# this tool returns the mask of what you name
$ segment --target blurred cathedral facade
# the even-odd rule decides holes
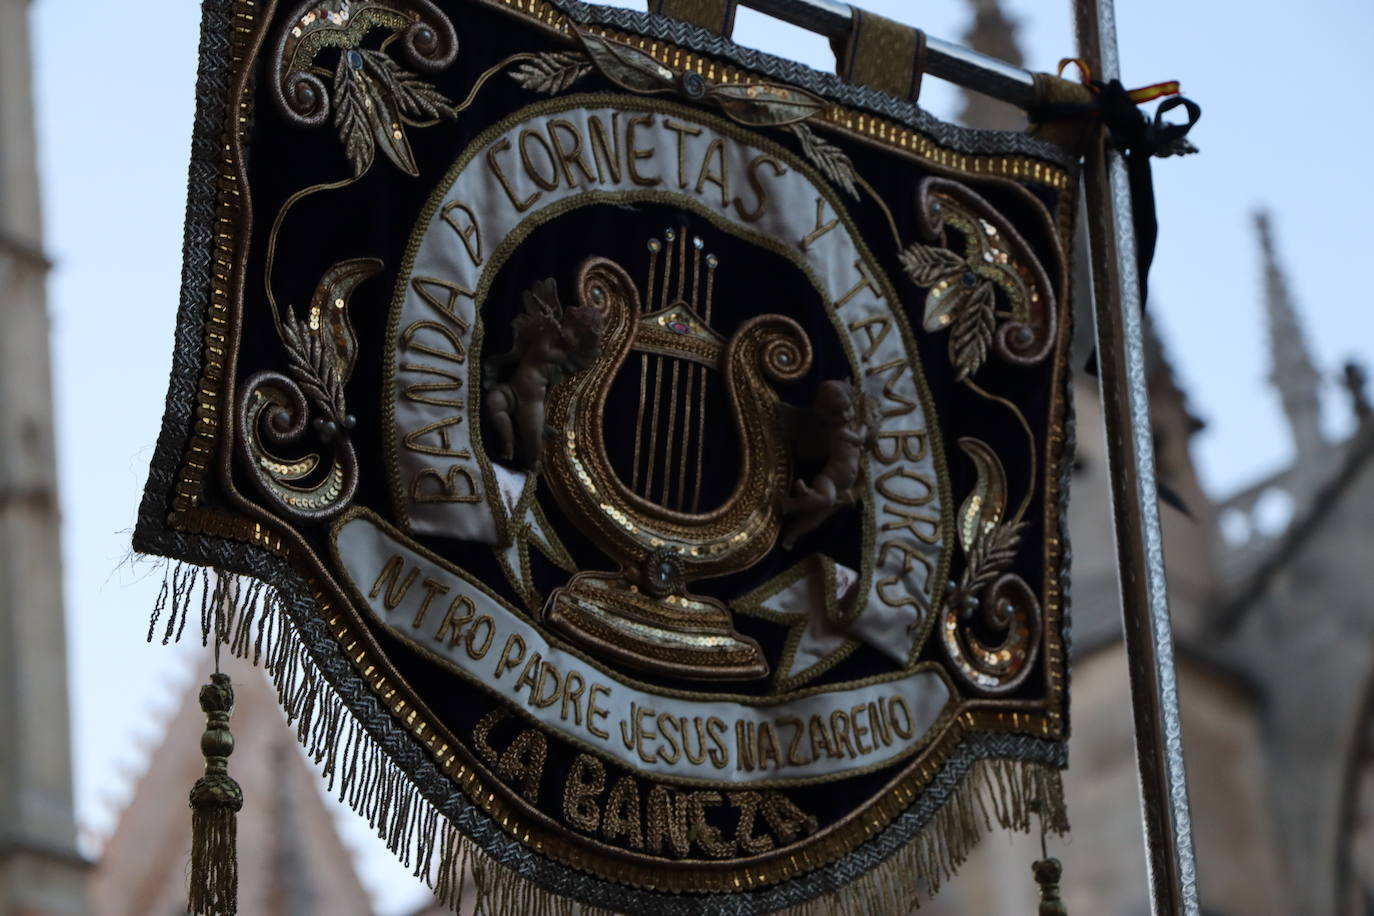
[[[1221,500],[1203,493],[1191,456],[1191,437],[1201,428],[1156,336],[1149,338],[1149,379],[1159,476],[1182,508],[1162,507],[1184,737],[1203,911],[1212,916],[1367,916],[1374,913],[1374,417],[1358,366],[1335,375],[1313,365],[1281,266],[1273,229],[1262,214],[1256,221],[1259,269],[1263,272],[1272,377],[1294,445],[1292,465]],[[0,735],[0,916],[174,916],[184,913],[185,857],[191,841],[185,794],[203,764],[197,741],[204,722],[191,687],[94,863],[78,855],[73,812],[44,285],[27,45],[28,0],[0,0],[0,307],[6,327],[0,346]],[[1075,385],[1078,450],[1072,494],[1072,737],[1065,786],[1074,833],[1066,843],[1050,838],[1050,853],[1064,861],[1063,895],[1069,912],[1081,916],[1148,913],[1126,666],[1122,646],[1103,429],[1096,380],[1081,373]],[[312,767],[300,752],[264,677],[238,667],[233,772],[244,785],[246,805],[239,822],[241,912],[264,916],[367,916],[374,911]],[[1040,856],[1040,838],[992,834],[923,911],[934,916],[1029,914],[1036,904],[1029,864]],[[1022,61],[1014,26],[995,0],[970,0],[974,20],[966,43],[1014,63]],[[1322,400],[1337,375],[1356,419],[1353,435],[1328,442],[1319,423]],[[1015,128],[1025,124],[1019,111],[970,96],[961,117],[971,126]],[[1089,349],[1090,311],[1079,303],[1080,355]]]

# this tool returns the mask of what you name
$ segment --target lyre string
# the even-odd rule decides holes
[[[680,512],[686,505],[686,486],[687,456],[691,446],[693,409],[697,395],[698,383],[704,371],[703,367],[694,363],[689,363],[686,368],[686,388],[684,396],[684,430],[682,446],[682,459],[678,464],[678,475],[677,492],[673,507]],[[703,242],[698,236],[693,239],[694,253],[691,284],[691,306],[693,311],[700,315],[699,307],[701,302],[701,269]],[[700,454],[700,433],[698,433],[698,453]]]
[[[648,370],[648,355],[641,352],[641,362],[639,382],[639,397],[635,427],[635,441],[632,471],[632,490],[638,493],[641,461],[641,450],[643,439],[643,426]],[[650,253],[646,294],[640,306],[640,315],[652,309],[659,251],[662,244],[656,239],[651,239],[648,244]]]
[[[692,509],[694,513],[699,511],[701,498],[704,452],[704,432],[706,424],[707,402],[707,386],[709,379],[703,367],[698,367],[702,383],[700,393],[700,409],[697,433],[696,477],[693,490]],[[707,271],[703,320],[707,327],[711,326],[714,280],[716,265],[716,257],[712,255],[706,258]]]
[[[658,493],[657,503],[681,511],[699,511],[702,497],[705,435],[710,377],[709,368],[691,361],[676,357],[640,352],[640,389],[636,417],[631,489],[648,500]],[[665,230],[665,243],[656,238],[649,240],[648,277],[639,315],[666,311],[677,302],[687,306],[710,328],[717,257],[705,253],[702,238],[693,237],[694,256],[688,260],[686,227]],[[695,439],[696,471],[688,500],[688,460]],[[650,403],[653,407],[649,415],[647,453],[645,457],[645,412]],[[673,363],[665,391],[665,359]],[[662,481],[657,475],[662,460]],[[653,381],[649,381],[651,360]]]
[[[653,357],[654,371],[654,382],[651,397],[653,406],[650,424],[650,443],[645,486],[642,495],[649,499],[656,482],[655,471],[659,441],[660,412],[662,399],[663,357],[655,353]],[[661,297],[661,309],[667,309],[669,302],[669,281],[672,276],[674,263],[674,244],[677,239],[677,233],[670,229],[664,234],[667,242],[664,275]]]
[[[663,478],[659,501],[660,505],[669,506],[673,474],[675,448],[678,444],[678,404],[680,397],[681,360],[669,357],[672,367],[671,377],[666,397],[668,408],[663,469]],[[683,302],[687,275],[687,237],[686,226],[681,226],[678,231],[677,282],[674,303]]]
[[[684,225],[680,231],[678,240],[679,248],[676,300],[683,301],[685,288],[687,255],[686,253],[687,235]]]
[[[671,379],[668,394],[669,408],[667,426],[667,435],[665,443],[664,476],[659,504],[665,506],[670,504],[674,462],[675,447],[679,438],[677,429],[678,405],[680,397],[679,386],[682,360],[673,356],[670,360],[672,365]]]

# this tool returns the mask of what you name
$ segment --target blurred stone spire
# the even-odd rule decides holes
[[[28,0],[0,0],[0,327],[0,505],[0,673],[0,914],[84,915],[87,863],[77,850],[74,812],[57,472],[54,441],[46,283],[49,266],[44,253],[33,108]],[[119,702],[109,695],[99,702]]]
[[[968,0],[974,15],[973,23],[963,37],[964,43],[970,48],[1017,66],[1023,65],[1024,59],[1016,38],[1017,22],[1005,14],[998,0]],[[964,106],[959,116],[960,122],[967,126],[984,129],[1023,130],[1027,125],[1026,115],[1015,107],[981,94],[964,90]]]
[[[1314,365],[1306,344],[1285,276],[1278,262],[1268,212],[1260,210],[1254,215],[1262,252],[1266,308],[1272,365],[1270,379],[1279,394],[1295,449],[1295,470],[1314,487],[1329,463],[1330,453],[1321,431],[1320,400],[1321,374]]]

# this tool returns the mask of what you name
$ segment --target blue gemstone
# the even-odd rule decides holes
[[[356,50],[350,50],[346,53],[349,66],[355,70],[360,70],[363,66],[363,56]]]

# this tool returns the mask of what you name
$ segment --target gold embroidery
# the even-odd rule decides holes
[[[526,647],[523,637],[516,633],[511,633],[507,639],[495,669],[494,676],[498,680],[504,672],[515,669],[524,659]]]
[[[699,126],[665,117],[663,121],[664,127],[673,132],[677,135],[677,166],[678,188],[684,190],[689,187],[686,166],[686,137],[691,136],[700,136],[704,130]],[[651,295],[648,301],[652,301]]]
[[[581,753],[574,761],[567,778],[564,796],[563,809],[565,819],[579,829],[593,834],[600,824],[600,810],[596,800],[605,787],[605,767],[597,757]]]
[[[778,769],[781,759],[781,751],[776,734],[771,723],[765,721],[759,724],[757,731],[758,763],[759,770]]]
[[[587,731],[598,738],[609,739],[610,733],[596,726],[595,720],[598,715],[606,719],[609,715],[609,711],[603,707],[597,706],[597,694],[599,690],[605,696],[610,696],[610,689],[605,685],[598,683],[591,683],[587,703]]]
[[[725,164],[725,151],[724,140],[717,138],[712,140],[702,161],[695,187],[695,192],[700,195],[707,183],[716,185],[719,189],[722,209],[728,208],[730,201],[729,173]],[[711,167],[713,155],[718,166],[714,171]]]
[[[640,823],[640,797],[635,779],[627,775],[618,780],[607,799],[602,821],[602,833],[609,840],[621,840],[633,849],[642,850],[645,845]]]
[[[492,729],[509,716],[509,712],[503,708],[498,707],[493,709],[479,719],[473,730],[473,746],[480,756],[490,764],[495,765],[499,759],[499,755],[490,745],[488,740]]]
[[[669,731],[670,727],[680,735],[683,734],[678,720],[666,713],[659,715],[657,722],[659,733],[668,747],[671,748],[671,757],[661,746],[658,750],[656,759],[670,765],[678,762],[682,755],[676,738]]]
[[[502,755],[496,769],[498,774],[507,780],[518,781],[520,794],[533,804],[538,804],[541,779],[547,753],[547,741],[542,733],[532,728],[522,732]]]
[[[802,738],[805,733],[805,727],[801,719],[789,716],[778,719],[779,727],[792,729],[790,737],[784,737],[784,742],[787,746],[786,757],[786,763],[790,766],[805,766],[809,761],[803,759],[798,756]]]
[[[446,380],[426,383],[409,383],[401,395],[408,400],[417,403],[457,410],[464,408],[464,401],[456,398],[444,398],[434,397],[432,393],[452,391],[456,394],[462,387],[464,380],[462,376],[432,366],[406,363],[399,368],[403,371],[434,375]]]
[[[218,511],[195,508],[206,469],[214,465],[210,457],[218,428],[215,413],[223,357],[230,284],[226,281],[214,289],[206,335],[210,343],[202,392],[207,393],[197,409],[196,423],[181,482],[177,486],[172,523],[178,530],[207,533],[258,544],[284,556],[291,556],[280,536],[260,523],[243,521]],[[329,619],[340,642],[381,699],[392,705],[406,689],[381,673],[386,663],[363,648],[346,607],[336,606],[326,583],[313,580],[318,591],[322,613]],[[1061,683],[1053,676],[1048,712],[1037,706],[1035,716],[1024,712],[1015,726],[1009,715],[972,713],[960,720],[957,727],[1023,731],[1041,729],[1047,734],[1057,734],[1062,727],[1057,707]],[[430,748],[452,776],[475,798],[478,791],[474,775],[463,767],[460,756],[436,736],[442,730],[430,724],[425,716],[412,712],[401,720]],[[237,172],[225,176],[225,189],[221,194],[221,226],[228,227],[215,243],[221,247],[221,264],[232,263],[237,227],[233,215],[238,195],[245,192]],[[225,118],[234,141],[228,145],[228,169],[236,169],[237,144],[248,121],[246,100],[238,89],[237,101],[229,106]],[[252,7],[241,3],[235,15],[242,19],[234,33],[236,68],[251,57],[242,50],[258,26],[244,10]],[[919,768],[913,768],[906,786],[917,788],[942,758],[937,747]],[[1049,453],[1058,456],[1063,438],[1062,408],[1058,407],[1051,427]],[[1046,614],[1053,632],[1060,611],[1058,587],[1051,587],[1046,597]],[[548,23],[560,23],[555,11],[541,3],[529,2],[527,7]],[[1057,485],[1052,471],[1046,474],[1046,513],[1052,513]],[[848,127],[876,135],[880,122],[873,118],[860,118]],[[1055,561],[1061,548],[1054,537],[1046,538],[1047,568],[1057,568]],[[789,872],[787,866],[777,869],[749,873],[749,880],[772,880]],[[967,168],[978,159],[953,154],[947,164],[955,168]],[[1043,176],[1053,185],[1068,180],[1046,165]],[[890,817],[891,806],[878,803],[875,818]],[[488,799],[482,806],[487,810],[501,810],[501,801]],[[849,841],[837,842],[818,854],[824,858]],[[714,877],[703,884],[724,889],[729,885]],[[838,109],[826,118],[842,119],[851,116]],[[893,131],[894,141],[906,146],[907,138]],[[564,850],[560,855],[575,859],[582,854]],[[654,49],[654,54],[668,54],[666,46]],[[1055,640],[1050,640],[1052,651],[1062,651]],[[659,881],[660,877],[645,877],[631,880]],[[1040,177],[1042,164],[1035,163],[1035,175]],[[683,61],[698,60],[687,54]],[[513,819],[511,830],[520,829]],[[293,562],[305,562],[298,555]]]
[[[560,719],[567,721],[569,704],[571,703],[574,721],[574,725],[581,725],[582,721],[581,707],[579,702],[585,686],[582,676],[576,672],[569,672],[565,681],[562,696],[562,705],[560,711]],[[576,686],[572,686],[575,680]]]
[[[785,843],[791,843],[799,837],[814,833],[818,828],[818,821],[814,816],[806,814],[784,795],[778,792],[766,792],[764,796],[762,812],[774,834]]]
[[[732,805],[739,809],[739,819],[736,835],[736,842],[740,849],[748,853],[755,854],[765,852],[773,848],[775,844],[774,839],[766,833],[755,835],[753,829],[762,799],[759,793],[751,791],[729,793],[728,797]]]
[[[447,593],[450,588],[446,585],[427,577],[423,584],[425,593],[418,610],[410,626],[417,629],[422,625],[434,598]]]
[[[775,178],[787,174],[787,168],[775,158],[766,154],[760,154],[751,161],[746,172],[746,180],[757,200],[753,207],[746,207],[742,199],[737,196],[732,200],[736,210],[744,220],[751,223],[759,221],[767,213],[770,203],[770,196],[767,185],[760,176],[760,166],[768,165],[772,170]]]
[[[647,810],[646,848],[648,852],[659,854],[664,852],[664,840],[669,842],[668,853],[683,859],[691,852],[688,825],[688,811],[691,806],[686,796],[673,792],[664,785],[654,784],[648,795]]]
[[[850,723],[847,714],[841,710],[833,710],[830,716],[830,730],[833,737],[834,745],[837,749],[842,747],[847,755],[852,758],[855,756],[855,750],[850,741],[849,729]]]
[[[1049,736],[1063,736],[1049,725],[1063,717],[1044,714],[1041,704],[1026,704],[1015,725],[1009,712],[968,710],[933,729],[938,736],[922,759],[908,766],[892,792],[874,800],[864,819],[848,819],[826,834],[827,839],[810,849],[806,869],[835,860],[871,835],[872,830],[898,815],[940,770],[951,751],[969,730],[1021,732],[1032,726]],[[627,881],[672,891],[727,891],[750,874],[751,880],[772,883],[800,874],[804,863],[794,854],[750,865],[747,872],[728,867],[724,870],[675,874],[656,866],[620,871]],[[450,742],[442,727],[415,716],[408,723],[412,732],[434,753],[437,761],[474,802],[498,820],[513,813],[500,798],[485,789],[476,772],[466,763],[463,750]],[[665,839],[669,841],[667,853],[684,859],[689,853],[686,818],[688,811],[687,798],[677,799],[670,788],[656,784],[647,796],[646,845],[648,853],[663,853]],[[789,843],[808,827],[814,831],[815,821],[784,798],[780,802],[774,793],[765,793],[761,812],[778,837]],[[562,845],[555,834],[535,830],[521,834],[527,842],[540,843],[560,861],[578,868],[604,861],[598,852]],[[393,706],[402,687],[380,671],[377,659],[364,652],[350,657],[378,698]],[[339,615],[352,613],[347,606],[336,606],[326,601],[321,608],[339,640],[346,645],[358,644],[351,624],[343,623]],[[594,756],[583,754],[571,769],[586,784],[593,784],[596,770],[602,773],[601,787],[583,791],[592,798],[604,790],[604,768]],[[907,727],[904,732],[893,715],[894,731],[907,738],[911,733],[911,711],[899,697],[890,706],[894,714],[899,711]],[[599,826],[599,807],[592,808],[596,818],[586,830],[594,833]]]
[[[501,166],[497,158],[499,154],[510,149],[512,145],[508,139],[502,138],[490,148],[486,154],[486,161],[490,170],[497,179],[513,205],[520,212],[525,212],[543,195],[537,191],[522,200],[517,197],[516,192]]]
[[[470,328],[469,323],[459,316],[455,307],[459,297],[475,298],[475,292],[467,289],[456,283],[437,278],[417,275],[411,278],[411,285],[421,299],[457,326],[460,333],[466,334]],[[447,298],[442,303],[432,288],[441,288],[447,292]]]
[[[483,262],[482,247],[479,220],[469,205],[461,201],[456,200],[446,203],[439,213],[441,217],[457,234],[465,249],[476,266],[481,266]],[[468,221],[466,225],[460,225],[454,215],[454,211],[459,211],[466,216]]]
[[[637,185],[648,187],[656,186],[662,183],[661,177],[653,176],[644,176],[638,171],[637,160],[652,158],[654,153],[652,149],[642,150],[635,146],[635,131],[642,126],[650,126],[654,124],[654,115],[641,115],[628,118],[626,129],[626,146],[628,153],[626,168],[632,181]]]
[[[409,349],[462,365],[466,359],[466,349],[460,336],[452,329],[435,321],[421,320],[412,323],[402,332],[401,340]],[[452,350],[443,350],[428,344],[417,342],[415,338],[418,332],[428,330],[435,332],[451,345]]]
[[[443,502],[476,503],[481,502],[481,494],[470,472],[460,466],[454,465],[449,468],[446,474],[435,468],[423,468],[416,473],[409,494],[413,502]],[[423,484],[427,481],[437,482],[438,490],[427,491]],[[465,484],[466,492],[460,488],[460,483]]]
[[[693,841],[709,855],[716,858],[727,858],[733,855],[735,850],[734,842],[724,842],[719,830],[708,822],[706,813],[709,808],[719,805],[722,801],[720,793],[713,791],[696,791],[689,794],[690,816],[689,839]]]
[[[531,703],[537,688],[540,674],[542,669],[540,652],[535,651],[528,659],[516,680],[513,690],[517,695],[522,687],[529,687],[530,691]]]
[[[398,554],[394,554],[388,559],[374,584],[369,597],[376,598],[385,587],[386,592],[383,599],[384,607],[388,610],[394,610],[404,598],[420,571],[418,567],[412,568],[404,581],[399,581],[400,575],[406,564],[404,558]]]
[[[824,216],[826,201],[824,197],[818,196],[816,200],[816,225],[814,231],[798,242],[798,246],[802,251],[806,251],[823,236],[840,225],[842,219],[838,216],[826,223]]]
[[[620,112],[612,112],[609,132],[600,117],[592,115],[589,119],[590,144],[597,169],[598,180],[602,183],[620,184],[622,175],[621,154]]]
[[[458,645],[463,637],[463,626],[476,618],[476,608],[471,598],[465,595],[458,595],[450,604],[435,636],[436,640],[442,642],[446,641],[450,647]],[[460,608],[465,612],[460,617],[457,613]]]
[[[759,316],[744,323],[725,348],[722,370],[731,387],[741,439],[741,482],[725,505],[705,516],[690,516],[666,505],[674,469],[665,467],[657,504],[627,488],[599,455],[594,444],[602,441],[604,412],[592,405],[602,402],[618,369],[635,347],[641,300],[629,276],[605,259],[590,259],[581,268],[576,286],[582,308],[599,307],[605,316],[601,358],[550,391],[549,422],[563,433],[545,451],[545,475],[556,498],[578,525],[592,529],[609,554],[619,559],[627,575],[582,572],[550,596],[545,615],[552,628],[634,665],[679,676],[743,678],[767,674],[757,644],[736,635],[724,604],[687,593],[683,579],[749,567],[770,548],[781,520],[770,493],[789,476],[778,473],[790,460],[786,447],[773,433],[777,397],[766,379],[796,379],[810,366],[810,345],[798,325],[782,316]],[[667,461],[674,460],[679,397],[669,397]],[[670,616],[675,603],[694,608],[697,624],[686,630]],[[696,311],[683,302],[684,318],[673,319],[679,336],[690,337]],[[648,488],[655,485],[656,425],[651,419]],[[677,256],[679,303],[685,290],[685,237]],[[675,393],[681,362],[673,357],[673,387]],[[656,362],[655,392],[660,384],[663,362]]]
[[[539,187],[545,191],[551,191],[559,187],[558,165],[553,152],[541,133],[531,128],[521,130],[518,139],[518,144],[522,166],[527,176]],[[530,140],[536,141],[548,166],[548,175],[544,174],[537,168],[533,157],[530,152]]]
[[[827,757],[837,758],[841,756],[837,748],[832,746],[830,735],[825,720],[816,715],[811,715],[808,726],[812,759],[819,759],[823,750]]]
[[[569,187],[577,187],[581,182],[571,173],[574,166],[589,185],[597,182],[597,177],[592,174],[591,168],[583,155],[584,143],[581,133],[573,123],[565,119],[554,118],[548,121],[548,133],[564,178]],[[571,135],[573,141],[571,149],[565,148],[559,134],[560,129],[565,137]]]

